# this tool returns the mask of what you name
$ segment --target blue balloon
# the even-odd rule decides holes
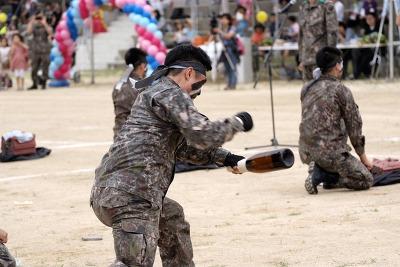
[[[147,77],[151,75],[154,70],[150,67],[152,66],[150,66],[147,68],[146,77]]]
[[[141,26],[146,27],[147,27],[147,26],[150,22],[150,20],[148,18],[144,17],[142,17],[142,21],[143,25]]]
[[[50,54],[50,62],[54,60],[55,56],[52,54]]]
[[[108,4],[108,0],[102,0],[103,4],[103,5],[107,5]]]
[[[157,37],[155,38],[157,38],[161,40],[163,36],[162,32],[158,30],[153,34]]]
[[[139,24],[140,22],[141,16],[136,14],[131,13],[133,14],[133,19],[134,17],[133,21],[135,24]]]
[[[56,57],[54,61],[54,63],[57,63],[55,64],[59,66],[62,65],[64,62],[64,58],[60,56],[58,57]]]
[[[73,14],[73,10],[70,6],[70,8],[68,8],[67,13],[67,21],[69,19],[73,19],[74,18]]]
[[[131,13],[132,12],[136,14],[138,14],[139,7],[137,5],[133,4],[132,5]]]
[[[158,24],[157,18],[156,20],[153,16],[150,20],[151,23]]]
[[[49,84],[50,87],[69,87],[70,84],[69,83],[67,80],[62,79],[62,80],[52,80]],[[54,77],[52,78],[54,79]]]
[[[147,30],[153,33],[155,33],[158,29],[157,25],[153,23],[149,23],[147,26]]]
[[[94,0],[94,2],[96,6],[100,6],[104,4],[103,3],[102,0]]]
[[[152,17],[153,16],[149,13],[144,11],[143,14],[143,16],[150,20]]]
[[[159,64],[155,62],[151,63],[153,64],[150,64],[153,69],[156,69],[157,68]]]
[[[137,6],[137,10],[136,13],[140,15],[143,15],[144,11],[145,12],[143,8],[139,6]]]
[[[54,73],[57,69],[59,67],[53,62],[51,62],[49,66],[49,71]]]
[[[52,54],[55,58],[56,57],[58,56],[62,54],[60,52],[58,48],[58,47],[53,47],[51,50],[51,56]]]

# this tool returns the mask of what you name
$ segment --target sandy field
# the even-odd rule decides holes
[[[400,185],[373,188],[364,192],[341,190],[326,191],[321,188],[319,195],[308,195],[303,186],[307,168],[299,161],[297,149],[293,149],[296,155],[296,162],[292,169],[274,173],[233,175],[224,170],[199,171],[177,175],[167,195],[180,202],[190,223],[196,265],[210,267],[237,266],[400,266]],[[0,134],[17,128],[35,133],[38,145],[52,149],[52,155],[41,160],[0,164],[0,227],[9,232],[8,248],[24,267],[35,266],[108,266],[114,258],[111,230],[99,222],[89,206],[89,195],[95,169],[112,141],[113,111],[111,96],[112,81],[118,77],[98,80],[98,85],[81,85],[70,88],[18,92],[14,90],[0,92]],[[400,83],[383,81],[345,82],[353,91],[363,117],[367,143],[366,150],[371,157],[383,158],[389,156],[400,158]],[[269,144],[272,136],[269,90],[265,81],[254,90],[251,85],[241,86],[237,91],[222,91],[222,85],[208,85],[196,102],[199,110],[214,119],[232,115],[239,111],[248,111],[254,116],[255,126],[253,131],[237,135],[226,147],[234,152],[249,155],[260,150],[244,150],[245,147]],[[298,138],[298,126],[300,118],[300,82],[275,82],[275,93],[277,136],[280,143],[296,145]],[[102,241],[81,241],[86,236],[101,236]],[[155,266],[162,266],[157,255]]]

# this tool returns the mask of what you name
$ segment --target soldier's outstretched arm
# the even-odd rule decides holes
[[[215,147],[219,147],[226,142],[232,139],[235,134],[242,131],[247,131],[251,129],[253,125],[251,117],[248,113],[245,112],[239,113],[234,116],[220,120],[215,121],[211,121],[206,117],[197,111],[190,96],[179,89],[170,89],[155,95],[152,102],[154,109],[161,109],[164,117],[178,128],[185,138],[189,146],[199,149],[209,149]]]
[[[213,148],[205,150],[194,148],[196,147],[189,146],[185,140],[182,144],[178,149],[176,153],[176,156],[178,160],[198,165],[215,163],[218,165],[222,166],[226,157],[230,152],[220,147],[218,148]]]

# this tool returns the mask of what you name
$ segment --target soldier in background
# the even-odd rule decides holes
[[[125,62],[127,66],[127,69],[121,78],[121,80],[116,84],[112,93],[112,97],[114,106],[115,117],[114,134],[114,140],[115,142],[118,133],[122,127],[131,111],[131,109],[137,97],[139,90],[134,88],[136,82],[144,78],[146,74],[147,70],[147,62],[146,58],[147,54],[143,51],[137,48],[131,48],[126,52],[125,57]]]
[[[300,6],[299,15],[300,32],[299,37],[299,58],[300,62],[299,69],[303,74],[303,81],[309,81],[313,79],[312,73],[316,66],[315,58],[318,51],[322,48],[327,46],[336,47],[337,41],[338,23],[335,10],[333,3],[329,1],[311,0],[306,0],[304,4]]]
[[[15,260],[9,252],[7,248],[4,244],[7,243],[8,239],[8,234],[4,230],[0,229],[0,266],[3,267],[16,267],[16,263]]]
[[[309,164],[309,175],[305,182],[305,188],[309,194],[318,194],[317,185],[324,182],[324,189],[343,187],[356,190],[366,190],[372,186],[373,178],[369,170],[372,166],[365,153],[365,138],[362,134],[362,120],[356,103],[350,90],[340,82],[343,72],[343,61],[341,51],[333,47],[326,47],[317,52],[316,62],[321,71],[321,76],[305,85],[301,92],[302,116],[300,127],[299,153],[303,163]],[[353,157],[350,153],[351,149],[347,144],[348,136],[359,158]]]
[[[46,89],[50,60],[51,43],[52,29],[48,24],[44,15],[40,12],[35,15],[29,23],[27,29],[27,33],[31,34],[32,38],[30,42],[31,68],[32,66],[31,76],[33,84],[27,90],[33,90],[38,88],[40,84],[42,89]],[[42,73],[40,77],[38,74],[40,69]]]
[[[219,147],[225,142],[231,140],[236,133],[250,130],[253,125],[251,116],[244,111],[228,118],[213,122],[197,111],[192,99],[199,95],[202,87],[207,81],[206,72],[211,70],[211,61],[204,51],[191,45],[181,45],[168,52],[164,66],[160,66],[150,77],[136,83],[135,87],[144,91],[139,94],[125,123],[113,144],[97,169],[90,202],[96,215],[104,224],[113,228],[114,246],[117,260],[113,266],[153,266],[157,244],[159,246],[164,266],[194,266],[191,255],[184,255],[188,250],[176,250],[173,246],[191,247],[190,239],[179,240],[179,236],[189,237],[189,224],[176,225],[174,218],[166,218],[164,214],[173,214],[167,205],[168,201],[165,196],[173,180],[175,160],[182,160],[198,164],[215,162],[221,165],[233,167],[233,172],[237,173],[236,164],[244,157],[232,154]],[[182,207],[180,207],[179,213],[183,215]],[[163,247],[171,248],[164,251]],[[177,240],[171,239],[177,236]]]

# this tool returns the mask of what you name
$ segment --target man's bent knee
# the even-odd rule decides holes
[[[141,266],[145,267],[149,266],[153,266],[156,251],[158,235],[158,229],[150,229],[151,222],[138,219],[123,219],[122,221],[113,225],[114,246],[117,258],[117,260],[128,266]]]

